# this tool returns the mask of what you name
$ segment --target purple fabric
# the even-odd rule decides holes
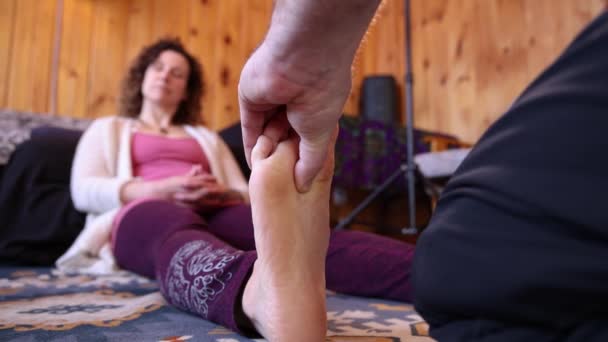
[[[251,209],[250,205],[244,204],[234,206],[223,209],[207,218],[208,225],[206,230],[208,231],[221,239],[228,242],[233,246],[242,250],[255,250],[255,244]]]
[[[240,296],[257,255],[254,251],[240,251],[206,231],[207,226],[203,218],[188,208],[176,205],[167,201],[151,199],[137,203],[124,212],[122,218],[115,230],[115,239],[114,254],[119,265],[123,268],[159,280],[161,292],[167,301],[174,306],[225,326],[233,330],[243,332],[236,322],[243,319],[237,316],[240,311]]]
[[[162,200],[149,200],[138,203],[125,212],[115,232],[115,244],[114,253],[119,265],[124,268],[159,280],[162,292],[168,302],[180,308],[237,331],[243,331],[236,322],[240,319],[240,297],[256,257],[250,205],[240,205],[228,208],[204,219],[189,209]],[[326,266],[327,289],[354,295],[411,301],[410,268],[414,247],[399,241],[368,233],[351,231],[338,231],[331,234]]]
[[[411,264],[414,254],[414,246],[397,240],[369,233],[356,231],[334,231],[331,236],[326,263],[326,274],[327,288],[337,292],[367,297],[372,297],[410,302],[412,301],[412,291],[410,282]]]
[[[363,120],[358,117],[343,116],[340,120],[340,130],[336,145],[336,167],[334,177],[334,185],[349,188],[373,189],[379,185],[399,168],[402,163],[406,162],[406,153],[407,145],[406,140],[405,127],[385,123],[381,121],[369,120]],[[426,137],[434,137],[455,138],[452,136],[434,132],[430,132],[414,128],[414,154],[430,151],[430,144],[424,141]],[[405,178],[396,180],[395,188],[405,188]]]
[[[331,236],[326,263],[326,274],[327,288],[334,291],[368,297],[377,297],[402,301],[412,301],[412,292],[409,281],[410,275],[410,266],[414,251],[414,246],[396,240],[370,233],[354,231],[334,231]],[[223,210],[209,218],[207,230],[237,248],[244,250],[255,250],[255,242],[253,236],[253,224],[251,218],[251,207],[247,205],[240,205]]]
[[[150,199],[133,206],[124,213],[114,232],[114,255],[119,265],[123,268],[151,278],[156,276],[155,261],[162,244],[174,233],[181,230],[189,230],[204,231],[206,224],[201,217],[189,209],[175,205],[167,201]]]
[[[257,255],[255,251],[242,251],[234,248],[207,232],[195,230],[183,230],[173,234],[162,246],[156,260],[157,266],[156,277],[160,284],[161,293],[169,303],[183,310],[197,315],[205,319],[218,323],[235,331],[242,332],[242,327],[237,324],[238,319],[236,313],[240,312],[242,291],[248,279]]]

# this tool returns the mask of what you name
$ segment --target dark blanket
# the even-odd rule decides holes
[[[70,246],[84,225],[85,216],[74,209],[69,190],[69,177],[73,155],[82,131],[53,127],[41,127],[32,131],[31,139],[17,146],[9,162],[5,167],[0,182],[0,258],[4,263],[50,265]]]

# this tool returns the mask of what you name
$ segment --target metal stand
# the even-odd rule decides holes
[[[409,225],[401,229],[402,234],[410,235],[417,234],[419,231],[416,225],[415,181],[415,176],[416,166],[414,162],[414,131],[413,108],[413,79],[411,58],[411,31],[410,8],[410,0],[405,0],[404,6],[405,18],[405,50],[406,62],[405,85],[406,113],[406,164],[403,164],[377,188],[369,195],[354,209],[352,213],[338,223],[335,229],[340,230],[344,229],[351,224],[355,217],[368,206],[391,184],[402,174],[405,174],[407,183],[408,203]]]

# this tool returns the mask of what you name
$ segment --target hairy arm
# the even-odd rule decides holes
[[[294,170],[298,190],[305,192],[313,178],[320,170],[326,157],[330,139],[351,88],[351,65],[358,46],[379,4],[379,0],[276,0],[269,30],[263,42],[245,65],[239,85],[239,99],[245,151],[249,162],[251,150],[266,127],[273,127],[267,130],[267,136],[274,145],[286,137],[289,130],[293,129],[299,137],[299,157]]]
[[[310,71],[310,76],[314,78],[321,77],[324,73],[333,69],[345,69],[350,67],[359,44],[380,2],[379,0],[329,0],[317,1],[295,0],[276,0],[271,22],[264,44],[268,44],[276,59],[284,64],[288,69]]]

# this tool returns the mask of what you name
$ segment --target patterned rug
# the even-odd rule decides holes
[[[205,341],[224,342],[261,341],[246,338],[215,324],[168,306],[162,298],[154,281],[126,272],[103,276],[75,275],[65,274],[49,268],[25,268],[1,267],[0,272],[0,341],[9,341]],[[428,327],[411,305],[383,300],[354,297],[328,292],[328,341],[407,341],[422,342],[433,341],[428,335]]]

